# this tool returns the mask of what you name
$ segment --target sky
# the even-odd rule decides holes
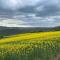
[[[0,26],[13,27],[51,27],[60,26],[60,0],[0,0]]]

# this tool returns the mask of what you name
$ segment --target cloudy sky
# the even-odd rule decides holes
[[[0,26],[15,27],[49,27],[60,26],[60,0],[0,0]]]

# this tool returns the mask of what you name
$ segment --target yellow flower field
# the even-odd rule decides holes
[[[40,38],[38,39],[50,39],[58,37],[60,37],[60,31],[56,32],[46,32],[40,33],[42,32],[38,33],[32,33],[20,34],[10,37],[11,38],[0,39],[1,40],[0,43],[10,42],[14,41],[18,40],[16,41],[23,40],[27,40],[36,39]]]
[[[57,32],[45,32],[35,33],[31,33],[19,34],[6,38],[0,39],[0,60],[60,60],[60,31],[55,31]]]

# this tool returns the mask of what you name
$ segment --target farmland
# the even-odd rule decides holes
[[[0,39],[0,60],[60,60],[60,31],[55,31],[57,32],[45,32],[31,33],[19,34],[11,36],[7,38]]]

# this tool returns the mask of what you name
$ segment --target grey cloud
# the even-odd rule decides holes
[[[34,6],[27,6],[18,10],[21,12],[28,13],[35,13],[35,9]]]
[[[1,7],[5,9],[15,10],[16,8],[16,10],[20,8],[28,6],[32,6],[36,4],[39,0],[33,0],[35,1],[31,0],[0,0],[0,7]]]
[[[53,0],[43,0],[41,1],[34,6],[27,6],[23,8],[19,8],[21,9],[18,11],[25,13],[34,13],[38,16],[42,17],[55,16],[59,16],[60,14],[60,1],[58,0],[57,1]],[[40,7],[38,11],[37,8],[39,7]]]
[[[11,0],[12,1],[8,0],[4,1],[5,0],[0,0],[0,15],[5,15],[3,14],[11,16],[9,15],[13,15],[12,16],[16,14],[17,16],[16,12],[21,12],[20,15],[23,14],[28,14],[33,13],[37,15],[38,16],[43,17],[47,16],[46,17],[51,16],[55,16],[58,15],[56,16],[60,15],[59,11],[60,13],[60,8],[59,4],[60,6],[60,1],[58,0],[48,0],[50,1],[46,0],[34,0],[36,1],[30,0],[25,0],[27,1],[23,0],[12,0],[14,1]],[[16,2],[15,3],[11,5],[11,3],[14,3],[12,2]],[[40,7],[38,11],[37,8],[39,7]],[[10,3],[9,4],[9,2],[10,2]],[[6,5],[6,3],[7,3],[7,4]],[[13,7],[12,8],[12,6],[13,6]]]
[[[5,18],[11,18],[16,15],[20,15],[23,14],[24,16],[24,14],[29,12],[33,13],[34,9],[33,6],[40,0],[34,0],[36,1],[30,0],[0,0],[0,17],[5,17],[3,18],[7,17]],[[20,13],[17,13],[18,12]]]
[[[60,15],[59,11],[60,13],[60,8],[59,4],[60,6],[60,1],[58,0],[44,0],[44,2],[43,2],[39,5],[37,6],[40,7],[42,7],[42,9],[40,12],[38,9],[36,15],[37,13],[37,16],[45,17],[52,16],[59,16]],[[41,9],[41,8],[38,8],[40,9]],[[36,8],[37,8],[37,7],[36,6]]]
[[[24,24],[28,25],[32,26],[30,25],[35,26],[52,26],[59,25],[60,21],[60,17],[59,19],[57,16],[60,16],[60,0],[0,0],[0,18],[10,19],[13,19],[20,20],[27,23]],[[52,17],[56,16],[55,18],[51,18],[51,15]],[[50,18],[48,18],[49,16]],[[0,20],[1,20],[2,19],[0,19]],[[56,24],[56,22],[57,22],[57,23]]]

